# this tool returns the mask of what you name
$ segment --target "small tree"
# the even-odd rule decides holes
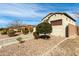
[[[0,31],[4,30],[4,28],[0,28]]]
[[[17,32],[21,32],[21,28],[19,28],[18,27]]]
[[[38,24],[36,28],[36,32],[40,34],[45,34],[43,35],[50,34],[52,32],[52,28],[51,24],[50,24],[47,22],[43,22],[39,24]]]
[[[11,29],[12,30],[8,30],[7,32],[8,36],[12,37],[13,35],[14,37],[16,32],[15,31]]]
[[[33,28],[30,28],[29,31],[32,32],[33,32]]]
[[[2,36],[3,35],[7,34],[7,30],[5,29],[1,31]]]
[[[18,28],[23,25],[22,22],[22,20],[18,19],[13,20],[12,22],[8,24],[8,28]]]
[[[23,28],[22,30],[23,34],[28,34],[29,32],[29,30],[27,28]]]

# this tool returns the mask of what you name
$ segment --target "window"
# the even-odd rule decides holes
[[[51,23],[53,26],[58,25],[62,25],[62,19],[58,19],[60,20],[51,21]]]

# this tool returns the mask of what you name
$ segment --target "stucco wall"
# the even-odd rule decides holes
[[[76,22],[74,21],[70,18],[63,14],[55,14],[53,16],[49,17],[51,15],[48,16],[41,21],[43,22],[44,20],[50,19],[48,21],[50,23],[51,21],[58,20],[58,19],[62,19],[62,25],[56,25],[56,26],[52,26],[53,30],[52,30],[52,33],[51,34],[56,36],[62,36],[62,37],[66,37],[66,34],[67,32],[66,32],[66,27],[69,26],[69,28],[68,31],[70,31],[70,33],[69,36],[76,35],[76,33],[71,33],[73,31],[73,32],[76,32],[77,31],[75,27],[76,27]],[[71,24],[71,25],[68,24]],[[73,25],[73,26],[70,26]],[[49,17],[49,18],[48,17]]]
[[[68,30],[69,33],[69,37],[76,37],[77,35],[77,27],[75,25],[69,24],[68,27],[69,32]]]
[[[65,37],[66,35],[66,28],[68,25],[69,24],[76,25],[75,22],[66,16],[61,14],[57,14],[52,16],[51,16],[48,22],[50,23],[50,21],[55,20],[62,19],[62,25],[60,25],[52,26],[53,29],[51,34],[56,36],[60,36]]]
[[[65,37],[65,30],[64,32],[65,28],[61,25],[57,26],[52,26],[53,29],[51,35],[58,36]]]
[[[57,36],[65,37],[65,26],[67,25],[63,25],[64,24],[63,21],[64,23],[63,18],[65,18],[61,16],[63,15],[58,14],[56,15],[51,16],[48,22],[50,23],[50,21],[55,20],[62,19],[62,24],[62,25],[60,25],[52,26],[53,29],[51,34]]]

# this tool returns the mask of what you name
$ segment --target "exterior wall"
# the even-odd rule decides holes
[[[77,26],[77,35],[79,35],[79,26]]]
[[[67,28],[68,24],[71,24],[75,26],[76,26],[75,22],[66,16],[61,14],[57,14],[52,16],[51,16],[48,22],[50,23],[50,21],[55,20],[62,19],[62,25],[52,26],[53,29],[51,34],[57,36],[67,37],[66,36],[66,26]],[[72,31],[76,31],[77,30],[72,30],[71,28]],[[71,36],[71,35],[72,34],[68,35]],[[69,30],[70,31],[70,27]],[[75,34],[74,32],[73,34]]]
[[[77,27],[75,25],[69,24],[68,27],[69,32],[68,30],[69,33],[69,37],[76,37],[77,35]]]
[[[73,37],[74,35],[74,38],[77,34],[77,32],[76,28],[77,30],[76,26],[76,22],[74,21],[70,18],[63,14],[54,14],[53,16],[49,17],[50,15],[43,19],[42,22],[45,22],[43,21],[49,19],[48,22],[51,23],[51,21],[58,20],[58,19],[62,19],[62,25],[60,25],[52,26],[53,29],[51,35],[59,36],[64,37],[66,37],[67,32],[66,31],[67,25],[68,27],[68,33],[69,37]]]
[[[55,15],[51,16],[48,22],[51,23],[49,22],[53,20],[54,21],[55,20],[62,19],[62,25],[60,25],[52,26],[53,29],[51,34],[57,36],[65,37],[65,26],[67,25],[64,25],[64,20],[63,19],[64,17],[60,14]]]
[[[69,25],[67,24],[71,24],[76,25],[75,22],[66,16],[61,14],[58,14],[51,16],[48,22],[50,23],[50,21],[55,20],[62,19],[63,25],[64,26]]]
[[[63,24],[64,26],[69,24],[76,25],[76,23],[72,20],[71,19],[64,15],[62,15],[63,19]]]
[[[66,19],[63,20],[63,24],[65,27],[65,37],[66,35],[66,28],[68,25],[68,37],[71,38],[72,36],[72,38],[77,36],[77,31],[76,22],[75,22],[69,18],[64,15],[62,16]]]
[[[51,35],[58,36],[65,37],[65,28],[61,25],[57,26],[52,26],[53,29]]]

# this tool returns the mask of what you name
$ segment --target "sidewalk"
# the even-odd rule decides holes
[[[4,46],[5,46],[19,42],[16,40],[16,38],[21,37],[22,37],[23,41],[24,40],[32,39],[33,37],[32,33],[30,33],[26,35],[21,35],[14,37],[9,38],[5,38],[2,40],[0,40],[0,48]]]

